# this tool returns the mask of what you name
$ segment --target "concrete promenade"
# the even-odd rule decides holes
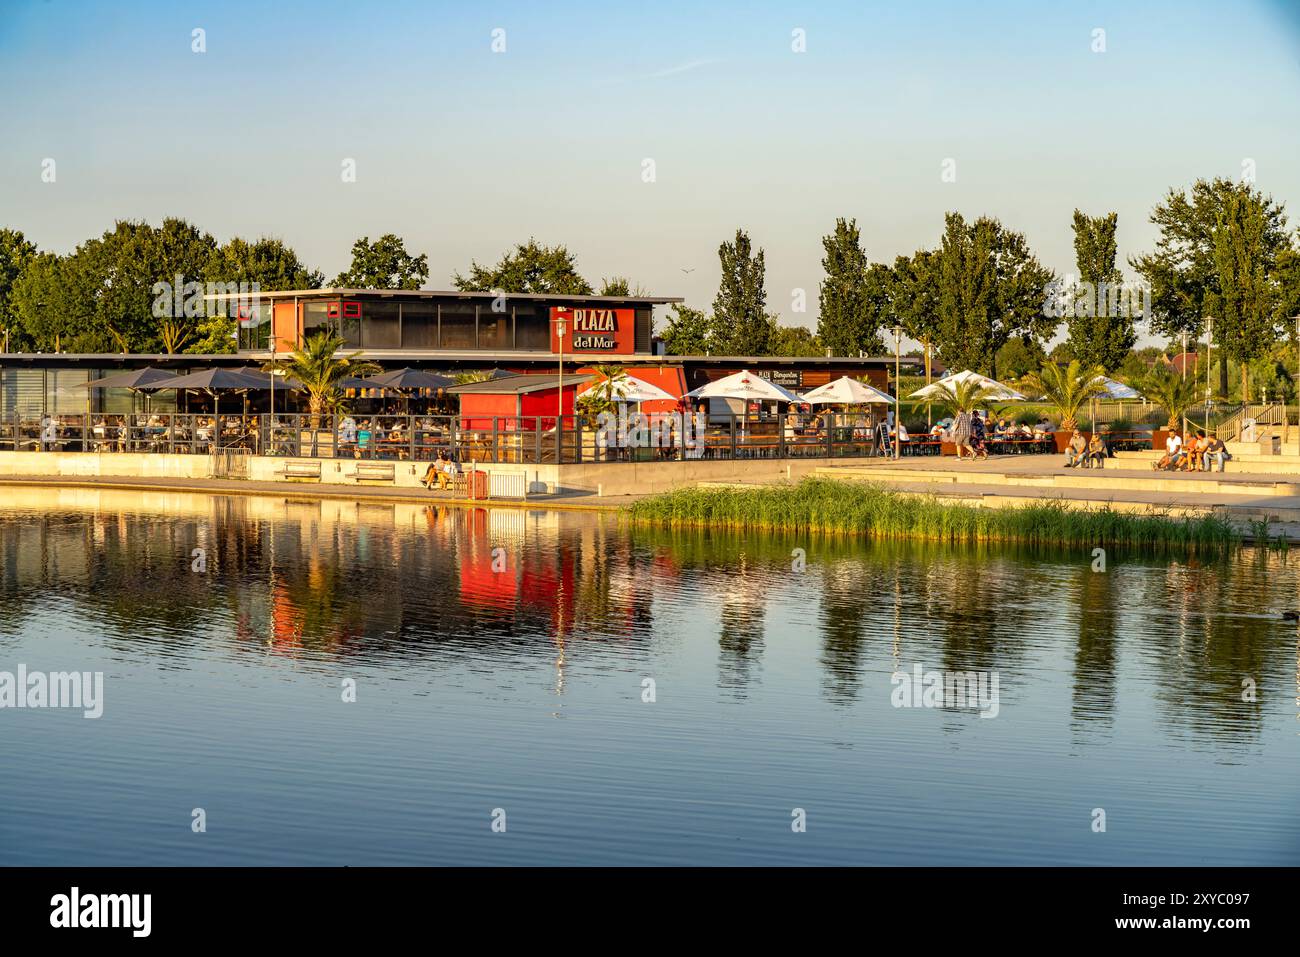
[[[791,483],[809,475],[884,485],[903,493],[928,495],[985,507],[1008,507],[1052,498],[1080,507],[1172,514],[1221,513],[1245,529],[1253,522],[1270,521],[1273,532],[1300,542],[1300,462],[1271,456],[1267,471],[1246,471],[1252,462],[1232,462],[1224,473],[1156,473],[1149,468],[1150,453],[1137,453],[1109,460],[1105,469],[1066,469],[1060,456],[1012,455],[974,462],[937,457],[906,457],[901,459],[711,460],[696,462],[615,463],[563,466],[534,494],[476,500],[420,487],[410,463],[399,463],[397,482],[360,484],[346,473],[353,465],[345,459],[334,482],[332,460],[322,470],[323,482],[288,481],[270,470],[283,461],[258,459],[256,473],[242,479],[212,477],[207,456],[102,456],[99,463],[108,474],[93,474],[86,461],[60,462],[62,453],[0,453],[0,496],[4,486],[93,488],[275,496],[286,498],[609,511],[656,492],[683,486],[769,486]],[[63,465],[45,473],[40,466]]]

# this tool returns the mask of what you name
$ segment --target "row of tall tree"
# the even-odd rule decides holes
[[[1178,343],[1185,335],[1191,345],[1203,339],[1218,352],[1220,392],[1227,393],[1229,363],[1238,363],[1244,396],[1252,368],[1269,360],[1281,341],[1296,337],[1300,301],[1300,254],[1295,233],[1287,229],[1284,207],[1247,183],[1223,179],[1199,180],[1188,190],[1171,189],[1150,215],[1160,234],[1155,250],[1129,259],[1133,277],[1127,280],[1118,260],[1118,214],[1073,213],[1075,272],[1062,278],[1039,262],[1025,237],[988,216],[969,221],[959,213],[947,213],[938,246],[897,257],[892,264],[870,261],[856,220],[841,218],[824,238],[817,332],[782,327],[768,311],[764,283],[765,255],[742,230],[718,248],[722,277],[711,313],[679,306],[662,335],[670,352],[680,354],[711,352],[750,355],[880,354],[895,328],[922,345],[927,364],[934,355],[950,367],[969,368],[997,377],[1009,361],[1018,368],[1036,368],[1064,322],[1064,355],[1115,374],[1134,362],[1133,348],[1141,329]]]
[[[210,283],[255,285],[262,291],[321,288],[325,276],[306,265],[292,248],[275,238],[247,239],[236,237],[223,244],[187,221],[168,217],[157,227],[144,222],[118,221],[113,228],[64,255],[41,251],[18,230],[0,228],[0,327],[12,351],[95,353],[219,353],[233,351],[237,316],[203,299]],[[390,234],[373,241],[364,236],[353,243],[351,267],[336,277],[331,285],[366,288],[419,288],[428,277],[427,257],[408,255],[400,238]]]

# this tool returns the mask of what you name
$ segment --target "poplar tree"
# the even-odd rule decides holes
[[[819,313],[817,336],[823,346],[838,356],[855,356],[860,353],[877,354],[884,348],[879,330],[889,321],[891,273],[887,266],[869,263],[855,220],[838,218],[833,232],[821,239],[825,252],[822,265],[826,275],[819,288]]]
[[[738,228],[733,242],[724,242],[718,247],[722,278],[714,303],[709,340],[711,351],[720,354],[760,356],[770,352],[772,325],[767,315],[765,284],[765,254],[761,248],[754,253],[749,235]]]
[[[1120,295],[1124,277],[1117,266],[1117,213],[1113,212],[1101,217],[1089,217],[1076,208],[1073,217],[1074,244],[1080,287],[1075,288],[1066,322],[1072,353],[1084,367],[1100,366],[1108,372],[1118,369],[1136,341],[1133,318],[1129,313],[1130,298]]]

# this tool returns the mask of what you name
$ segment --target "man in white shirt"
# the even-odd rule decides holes
[[[1166,457],[1168,461],[1167,467],[1171,469],[1178,467],[1182,459],[1183,438],[1175,431],[1171,431],[1167,437],[1166,442]]]

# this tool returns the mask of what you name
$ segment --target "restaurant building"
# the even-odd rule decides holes
[[[256,365],[291,352],[313,333],[327,330],[341,337],[347,350],[358,350],[387,370],[407,366],[448,373],[493,369],[526,374],[583,373],[598,365],[616,364],[676,397],[716,379],[746,368],[795,392],[810,389],[844,375],[858,377],[887,392],[895,357],[789,357],[668,356],[654,335],[654,308],[682,302],[680,297],[511,294],[484,292],[328,288],[259,293],[255,301],[243,301],[238,294],[209,295],[210,304],[238,315],[238,352],[219,355],[111,355],[23,354],[0,355],[0,415],[77,414],[87,410],[87,395],[79,384],[126,369],[150,365],[182,372],[206,367]],[[129,412],[134,398],[123,390],[92,390],[91,412]],[[173,393],[161,393],[154,407],[162,409],[177,402]],[[917,359],[902,359],[903,372],[914,372]]]

